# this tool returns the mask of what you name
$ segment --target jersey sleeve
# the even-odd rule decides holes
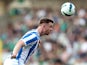
[[[34,34],[28,34],[21,38],[21,40],[26,44],[24,45],[28,45],[32,43],[33,42],[37,41],[38,39],[38,37]]]

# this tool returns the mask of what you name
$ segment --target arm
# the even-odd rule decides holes
[[[14,48],[13,53],[11,57],[12,58],[16,58],[17,54],[21,47],[25,46],[24,42],[21,40],[19,41],[18,42]]]
[[[16,45],[13,51],[13,53],[11,57],[12,58],[16,58],[17,55],[21,47],[22,48],[24,46],[26,46],[39,39],[37,37],[35,34],[30,34],[32,35],[26,35],[25,37],[21,38],[21,39]]]

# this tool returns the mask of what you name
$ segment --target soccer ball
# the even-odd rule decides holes
[[[69,16],[70,16],[74,15],[75,11],[75,5],[73,3],[68,2],[64,3],[61,7],[61,11],[62,15]]]

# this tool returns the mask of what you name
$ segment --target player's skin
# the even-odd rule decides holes
[[[49,35],[53,30],[53,25],[55,25],[51,22],[47,23],[44,23],[40,24],[37,28],[38,33],[39,31],[40,36],[47,35]],[[14,48],[13,53],[11,57],[11,58],[15,58],[17,54],[21,47],[25,46],[24,42],[21,40],[20,41],[19,40]]]

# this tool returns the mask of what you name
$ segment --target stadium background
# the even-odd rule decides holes
[[[50,18],[54,20],[55,21],[54,30],[52,34],[48,36],[45,36],[41,37],[42,42],[41,47],[42,48],[38,50],[38,53],[35,53],[31,58],[28,64],[26,65],[59,65],[57,64],[63,65],[62,62],[63,62],[70,65],[87,65],[87,8],[86,3],[87,5],[87,0],[0,0],[0,65],[2,65],[5,59],[12,51],[16,43],[21,37],[21,36],[29,30],[38,26],[39,20],[40,18],[45,16]],[[62,3],[67,2],[68,1],[74,3],[76,7],[76,12],[74,16],[70,17],[66,17],[61,15],[60,8]]]

